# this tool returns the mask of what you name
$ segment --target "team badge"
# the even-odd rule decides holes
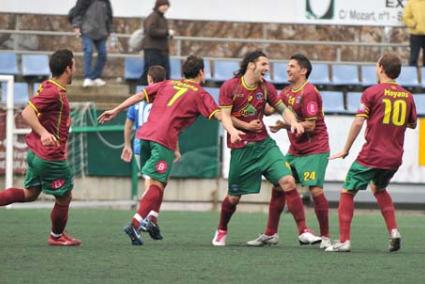
[[[65,180],[63,179],[57,179],[53,181],[52,181],[50,185],[50,187],[53,191],[54,190],[58,189],[64,186],[65,182]]]
[[[256,100],[262,102],[263,100],[264,95],[262,94],[264,93],[260,92],[255,95],[256,96]]]
[[[156,172],[160,173],[161,174],[166,173],[168,169],[168,165],[166,161],[162,160],[158,162],[157,163],[155,167],[156,168]]]
[[[317,114],[318,110],[318,106],[316,102],[312,101],[307,104],[307,114],[309,115],[313,115]]]

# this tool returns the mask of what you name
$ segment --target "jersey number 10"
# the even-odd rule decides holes
[[[383,99],[383,102],[385,106],[384,115],[384,117],[382,123],[385,124],[390,124],[390,123],[396,126],[402,126],[404,125],[406,121],[407,105],[405,100],[398,100],[392,101],[389,99]]]

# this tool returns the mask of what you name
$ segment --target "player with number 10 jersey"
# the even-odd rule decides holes
[[[399,250],[401,246],[401,236],[396,222],[395,211],[392,199],[386,188],[402,162],[403,147],[406,128],[415,128],[417,119],[415,105],[412,94],[395,82],[401,71],[401,60],[396,54],[385,54],[379,60],[376,66],[376,71],[379,83],[365,90],[361,98],[361,103],[351,127],[345,146],[341,152],[334,155],[329,159],[345,158],[349,153],[351,147],[359,133],[365,120],[368,120],[365,135],[366,141],[356,160],[352,165],[347,175],[341,192],[338,213],[339,217],[340,233],[339,241],[325,251],[342,252],[351,250],[350,235],[350,228],[354,210],[354,197],[359,190],[364,190],[369,186],[373,192],[385,221],[389,237],[389,244],[388,248],[390,252]]]

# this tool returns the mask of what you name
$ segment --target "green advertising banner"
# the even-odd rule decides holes
[[[95,127],[90,128],[90,126],[96,126],[93,119],[88,119],[84,127],[78,127],[73,124],[74,131],[71,135],[69,146],[69,160],[76,176],[83,174],[91,176],[131,176],[131,164],[123,162],[120,157],[123,145],[123,126],[127,115],[123,112],[109,124],[106,124],[103,131]],[[182,155],[181,159],[174,164],[171,176],[177,178],[216,178],[219,174],[219,123],[215,120],[210,121],[200,116],[192,126],[183,131],[179,140]]]

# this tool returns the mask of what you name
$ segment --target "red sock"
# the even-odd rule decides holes
[[[329,219],[328,215],[329,209],[328,202],[323,192],[321,194],[317,196],[313,196],[315,211],[316,217],[317,217],[320,228],[320,232],[321,236],[328,237],[329,237]]]
[[[340,196],[340,198],[338,210],[339,221],[340,233],[340,240],[341,242],[345,242],[346,240],[350,240],[350,230],[351,222],[353,217],[354,209],[354,196],[351,194],[346,192],[342,192]]]
[[[162,204],[164,191],[162,189],[160,192],[160,196],[158,198],[157,202],[156,202],[154,207],[153,210],[158,213],[159,213],[161,205]],[[153,216],[149,218],[155,223],[157,223],[157,217]]]
[[[14,188],[9,188],[0,192],[0,206],[3,206],[8,205],[12,203],[19,202],[25,202],[25,193],[24,189]]]
[[[227,226],[233,214],[236,210],[237,204],[235,204],[231,203],[228,197],[226,196],[227,197],[223,200],[221,209],[220,222],[218,228],[219,230],[223,230],[227,231]]]
[[[395,210],[392,199],[388,192],[385,190],[377,192],[374,195],[380,208],[386,224],[388,232],[390,233],[392,229],[396,229],[397,225],[395,215]]]
[[[143,218],[145,218],[149,213],[152,209],[154,211],[159,210],[162,200],[163,192],[159,186],[154,184],[151,184],[148,189],[140,200],[139,203],[139,208],[136,212]],[[138,228],[140,225],[139,221],[134,218],[133,217],[132,222],[132,223],[135,228]],[[156,222],[156,218],[152,218],[152,222]]]
[[[293,215],[294,219],[296,222],[299,234],[302,234],[307,228],[305,222],[305,214],[303,204],[299,194],[297,190],[293,189],[294,190],[287,191],[285,192],[287,204],[288,206],[288,211]]]
[[[269,210],[267,226],[264,234],[270,236],[276,234],[278,230],[278,228],[280,217],[285,205],[285,193],[281,190],[276,190],[273,188],[270,202],[269,206]]]
[[[63,233],[64,230],[67,223],[68,215],[69,204],[65,205],[61,205],[57,203],[56,202],[50,214],[52,226],[51,230],[53,233],[58,235]]]

